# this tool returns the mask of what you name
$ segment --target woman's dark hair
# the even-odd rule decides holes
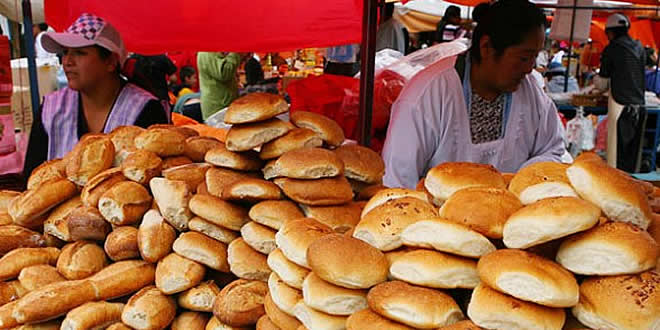
[[[482,3],[481,3],[474,7],[474,8],[472,12],[472,17],[473,21],[477,22],[477,24],[479,23],[490,6],[490,4],[486,2]]]
[[[460,18],[460,8],[454,5],[450,5],[446,10],[444,15],[442,18],[443,21],[446,21],[451,18]]]
[[[194,76],[196,72],[195,71],[194,67],[187,65],[185,66],[183,66],[180,70],[180,76],[182,84],[185,82],[185,79],[190,77]]]
[[[99,55],[101,59],[105,60],[109,58],[113,53],[109,50],[101,46],[97,45],[93,46],[98,50]],[[121,66],[118,62],[116,70],[117,75],[121,73]]]
[[[533,30],[547,25],[547,20],[542,10],[526,0],[500,0],[485,9],[479,22],[474,31],[472,45],[470,49],[470,54],[472,59],[477,62],[481,61],[480,46],[480,41],[482,37],[489,36],[493,47],[496,51],[496,55],[500,56],[506,48],[522,43],[527,35]]]

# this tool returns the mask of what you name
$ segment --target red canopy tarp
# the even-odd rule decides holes
[[[58,31],[66,29],[81,13],[86,12],[100,16],[113,24],[120,32],[128,50],[134,52],[148,54],[169,51],[279,51],[315,47],[322,47],[361,42],[362,0],[343,0],[321,1],[296,0],[276,1],[254,0],[243,1],[225,0],[167,0],[151,1],[129,0],[45,0],[46,22]]]
[[[445,0],[452,3],[468,6],[472,6],[473,7],[483,2],[488,2],[488,0]],[[636,4],[645,5],[660,6],[660,0],[623,0],[623,1]]]

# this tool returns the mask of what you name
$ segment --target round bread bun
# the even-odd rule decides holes
[[[279,187],[270,181],[254,178],[247,178],[239,180],[224,188],[222,192],[222,198],[230,201],[254,203],[266,200],[273,200],[282,199],[283,195]]]
[[[307,248],[307,260],[313,272],[322,279],[335,285],[351,289],[366,289],[383,282],[387,280],[388,264],[384,254],[370,245],[358,239],[338,234],[330,234],[317,239]]]
[[[420,249],[408,252],[400,256],[393,261],[390,267],[390,273],[394,279],[400,280],[412,284],[433,288],[441,288],[445,289],[464,288],[472,289],[478,285],[480,281],[477,271],[477,262],[466,258],[451,255],[436,251]]]
[[[216,298],[220,291],[219,287],[211,280],[209,281],[203,282],[196,286],[180,294],[177,299],[179,306],[189,310],[201,312],[212,312],[213,306]]]
[[[207,236],[223,243],[228,244],[234,240],[240,237],[240,233],[235,231],[230,230],[199,217],[193,217],[188,224],[190,230],[201,233]]]
[[[580,286],[580,301],[572,310],[573,314],[583,324],[594,329],[656,329],[660,323],[660,273],[648,271],[640,274],[606,277],[594,277],[586,279]]]
[[[186,232],[181,234],[173,243],[172,248],[177,254],[200,263],[210,268],[221,271],[229,272],[228,255],[228,250],[227,245],[197,232]]]
[[[305,216],[294,202],[286,200],[269,200],[261,202],[252,206],[249,212],[249,218],[255,222],[276,230],[279,230],[283,224],[291,220],[301,218]]]
[[[98,174],[89,180],[87,184],[83,188],[81,192],[81,198],[84,205],[88,206],[97,207],[100,197],[107,191],[111,189],[114,185],[128,179],[122,174],[122,170],[118,168],[112,168]]]
[[[205,330],[252,330],[252,328],[248,327],[234,327],[229,325],[222,322],[217,318],[213,316],[211,316],[205,328]]]
[[[281,96],[269,93],[257,92],[245,95],[233,101],[229,106],[225,115],[224,122],[228,124],[240,124],[258,122],[273,118],[278,115],[288,111],[288,105],[285,99]]]
[[[192,260],[183,257],[175,253],[172,253],[167,256],[158,262],[155,273],[155,286],[164,293],[169,295],[185,291],[198,285],[202,280],[206,272],[206,268],[202,265]]]
[[[222,197],[222,193],[225,188],[237,181],[242,179],[251,178],[260,178],[259,173],[242,172],[224,168],[212,168],[207,171],[206,176],[206,186],[209,194],[218,197]]]
[[[449,199],[452,194],[461,189],[472,187],[480,187],[506,189],[506,182],[500,173],[491,165],[461,162],[450,162],[441,164],[431,169],[427,174],[424,181],[424,187],[434,198],[436,205],[441,206],[443,202]]]
[[[74,183],[66,179],[60,178],[44,182],[36,188],[32,190],[28,190],[12,200],[8,207],[8,213],[12,218],[14,223],[29,228],[33,228],[41,226],[46,219],[44,214],[61,203],[68,200],[77,194],[77,189]]]
[[[205,136],[194,136],[186,139],[184,149],[184,155],[194,162],[204,162],[206,153],[210,150],[223,145],[223,143],[213,137]]]
[[[269,294],[275,305],[283,312],[291,316],[294,316],[293,310],[296,304],[303,299],[303,291],[290,287],[279,278],[276,273],[271,273],[267,282],[268,284]]]
[[[125,324],[135,329],[159,329],[166,328],[175,319],[177,306],[173,298],[165,295],[154,286],[147,286],[139,291],[129,299],[121,314],[121,321]]]
[[[573,189],[566,174],[566,170],[570,165],[554,162],[537,162],[523,168],[517,173],[513,177],[508,187],[509,191],[518,197],[524,205],[529,205],[545,198],[560,197],[577,197],[577,193]]]
[[[263,254],[269,254],[276,249],[275,237],[276,231],[270,228],[252,221],[242,227],[240,233],[245,242],[253,249]]]
[[[183,154],[185,145],[185,136],[175,130],[164,128],[151,128],[146,131],[138,135],[135,139],[135,144],[138,149],[150,151],[161,157],[179,156]]]
[[[505,245],[510,248],[519,248],[523,249],[547,242],[589,229],[598,223],[601,212],[599,208],[587,201],[574,197],[555,197],[541,200],[522,208],[508,218],[503,230],[503,240]]]
[[[272,299],[272,298],[269,292],[265,297],[264,302],[264,307],[266,314],[270,318],[272,322],[282,329],[295,329],[303,325],[295,317],[288,314],[279,309]]]
[[[270,319],[267,315],[263,315],[257,322],[256,326],[256,330],[280,330],[280,328],[274,323]]]
[[[503,238],[503,228],[509,217],[517,211],[523,206],[516,196],[504,189],[478,187],[462,189],[456,192],[444,203],[439,212],[439,216],[463,225],[482,234],[488,238],[499,239]]]
[[[82,187],[94,176],[111,167],[115,156],[115,151],[113,143],[107,136],[99,134],[87,134],[76,145],[67,157],[66,172],[68,179],[73,182]]]
[[[555,309],[520,300],[504,294],[490,288],[484,284],[480,284],[473,292],[467,311],[469,317],[473,322],[481,327],[489,329],[562,329],[565,321],[565,314],[563,309]]]
[[[210,195],[195,195],[190,199],[189,206],[191,211],[196,215],[210,222],[224,227],[231,230],[239,231],[243,225],[249,221],[248,212],[247,210],[237,205],[225,201]]]
[[[93,243],[85,241],[80,241],[68,244],[62,248],[61,252],[56,265],[58,272],[68,280],[77,280],[86,278],[102,270],[108,263],[106,255],[103,248]]]
[[[556,259],[559,263],[573,273],[585,275],[612,275],[635,274],[651,269],[656,266],[660,250],[659,246],[647,232],[627,223],[617,222],[608,222],[583,233],[578,234],[567,239],[560,246]]]
[[[345,329],[347,316],[330,315],[314,309],[308,306],[301,300],[294,308],[294,312],[297,319],[304,325],[306,329],[333,330],[338,330]]]
[[[132,181],[125,181],[115,184],[99,198],[98,208],[100,213],[110,223],[116,225],[131,225],[136,223],[141,220],[145,212],[151,207],[152,201],[152,197],[144,186]]]
[[[296,202],[316,206],[339,205],[350,202],[353,198],[353,193],[349,183],[344,176],[337,176],[337,177],[312,180],[295,179],[285,178],[277,178],[274,181],[283,191],[286,196]]]
[[[263,145],[259,154],[260,158],[265,160],[278,158],[286,152],[301,148],[309,148],[320,147],[323,145],[323,141],[317,133],[309,129],[303,128],[294,128],[285,135]]]
[[[639,186],[628,176],[602,162],[593,161],[576,162],[567,169],[566,173],[572,185],[580,196],[598,206],[610,220],[631,223],[643,229],[647,228],[651,220],[651,210],[646,196]]]
[[[574,276],[558,264],[554,262],[522,250],[512,249],[501,249],[484,256],[479,260],[478,269],[481,281],[490,287],[519,299],[536,303],[544,306],[561,308],[574,306],[578,303],[579,290],[577,282]]]
[[[482,328],[478,326],[473,322],[469,320],[464,320],[450,325],[439,328],[438,330],[481,330]]]
[[[296,179],[317,179],[329,177],[335,177],[344,173],[344,164],[340,158],[330,150],[319,148],[302,148],[289,151],[285,153],[275,161],[271,161],[263,168],[264,178],[269,179],[280,177],[286,177]]]
[[[256,152],[250,150],[243,152],[233,152],[228,150],[225,145],[221,143],[217,146],[206,153],[204,160],[208,163],[218,166],[236,170],[249,171],[256,171],[261,170],[263,163]]]
[[[293,125],[276,118],[270,119],[270,120],[254,123],[243,124],[237,125],[233,125],[229,130],[226,136],[226,147],[228,150],[237,152],[242,151],[247,151],[260,146],[275,139],[284,135],[292,129],[293,129]]]
[[[129,259],[136,259],[140,257],[140,254],[138,246],[138,229],[131,226],[118,226],[107,236],[104,246],[105,251],[109,258],[114,261],[117,261]]]
[[[271,271],[267,263],[267,256],[258,252],[249,246],[242,238],[238,238],[230,243],[227,249],[227,259],[231,272],[240,278],[251,280],[267,281],[269,275]]]
[[[412,327],[393,321],[381,316],[368,308],[366,308],[354,313],[346,319],[346,330],[382,330],[386,329],[391,330],[415,330]]]
[[[34,169],[28,179],[27,184],[27,189],[30,190],[34,189],[40,185],[44,182],[54,179],[66,178],[66,162],[61,159],[55,159],[44,162],[40,165]]]
[[[173,330],[205,330],[209,320],[210,316],[205,313],[187,311],[185,312],[181,312],[172,322],[170,329]]]
[[[343,205],[331,206],[319,206],[299,205],[305,214],[304,216],[316,219],[320,222],[325,224],[332,228],[335,232],[344,233],[354,228],[359,223],[362,210],[362,205],[355,202],[351,202]]]
[[[408,189],[402,188],[386,188],[378,191],[367,203],[362,210],[361,217],[364,218],[369,212],[377,207],[386,203],[393,200],[405,197],[412,197],[428,203],[429,201],[425,193]]]
[[[342,128],[333,120],[323,115],[311,112],[301,111],[291,112],[290,118],[292,123],[297,127],[310,129],[316,133],[331,147],[338,147],[344,142],[345,138]]]
[[[390,251],[401,247],[403,243],[400,236],[402,232],[406,227],[419,221],[429,219],[437,216],[437,212],[431,204],[414,197],[405,197],[397,199],[391,200],[377,207],[365,215],[355,228],[353,236],[366,242],[382,251]]]
[[[302,296],[306,305],[322,312],[332,315],[341,315],[348,316],[367,307],[367,290],[349,289],[331,284],[321,279],[312,272],[306,278],[303,284]]]
[[[170,157],[165,157],[161,160],[163,161],[162,166],[162,170],[164,170],[181,165],[190,164],[194,162],[189,158],[185,156],[174,156]]]
[[[333,233],[331,228],[311,218],[302,218],[290,221],[284,224],[276,234],[275,239],[278,247],[289,260],[302,267],[309,268],[307,257],[307,249],[314,241],[326,235]]]
[[[157,154],[146,150],[137,150],[130,153],[124,160],[121,165],[121,170],[124,176],[130,180],[134,181],[141,184],[146,184],[153,178],[161,174],[163,161]]]
[[[414,247],[428,248],[461,256],[473,258],[477,258],[496,250],[495,246],[483,235],[464,226],[442,218],[436,217],[430,219],[419,221],[406,227],[401,234],[401,238],[404,245]]]
[[[254,325],[260,317],[265,314],[263,303],[268,290],[267,283],[260,281],[252,281],[240,279],[225,286],[217,297],[213,309],[214,316],[224,323],[236,327],[241,327]]]
[[[214,166],[206,163],[192,163],[190,164],[182,165],[170,168],[162,171],[162,176],[169,180],[177,181],[181,181],[185,182],[188,186],[189,191],[193,192],[196,191],[198,185],[206,181],[205,180],[206,172]]]
[[[435,328],[447,325],[452,324],[464,318],[463,314],[456,303],[449,295],[437,290],[415,286],[399,281],[392,281],[380,284],[372,288],[367,295],[368,304],[371,309],[380,315],[416,328]]]
[[[267,258],[267,263],[273,273],[278,275],[278,278],[291,287],[302,290],[303,281],[309,273],[309,270],[294,263],[287,259],[279,248],[269,254]]]
[[[339,158],[344,162],[345,176],[350,179],[371,184],[381,183],[385,170],[385,165],[383,160],[378,153],[366,147],[355,144],[350,145],[343,145],[339,147],[334,151]]]

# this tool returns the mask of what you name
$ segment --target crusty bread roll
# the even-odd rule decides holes
[[[299,320],[292,316],[284,312],[280,309],[277,306],[273,301],[269,293],[267,293],[264,299],[264,307],[266,314],[271,320],[277,326],[282,329],[296,329],[302,325]]]
[[[567,239],[560,246],[556,259],[559,263],[573,273],[585,275],[618,275],[639,273],[651,269],[656,266],[660,250],[658,244],[647,232],[627,223],[615,222],[607,222],[583,233],[578,234]]]
[[[587,201],[574,197],[559,197],[540,200],[521,209],[509,217],[503,228],[503,240],[505,245],[510,248],[527,248],[589,229],[598,223],[601,212],[599,208]]]
[[[204,181],[197,186],[195,192],[197,194],[210,195],[206,182]]]
[[[156,153],[145,150],[136,150],[128,155],[122,163],[121,166],[121,171],[126,178],[135,182],[142,184],[147,184],[151,179],[160,175],[163,168],[163,161]]]
[[[226,146],[229,151],[246,151],[262,145],[284,135],[293,128],[291,124],[275,118],[262,122],[236,125],[232,126],[229,130],[226,137]]]
[[[54,179],[66,178],[66,162],[62,159],[53,159],[43,163],[33,170],[27,182],[27,190],[33,190],[44,182]]]
[[[116,262],[122,260],[139,258],[140,254],[137,241],[138,239],[138,229],[131,226],[123,226],[119,227],[116,227],[108,236],[105,242],[104,249],[110,259]]]
[[[22,269],[29,266],[45,264],[54,265],[56,262],[60,254],[60,250],[56,248],[47,247],[45,248],[21,248],[15,249],[4,255],[0,260],[0,281],[16,278]]]
[[[565,321],[565,314],[563,309],[555,309],[520,300],[504,294],[490,288],[484,284],[481,284],[473,291],[467,312],[470,319],[479,326],[488,329],[498,328],[515,329],[561,329]]]
[[[280,330],[280,328],[276,325],[270,319],[267,315],[263,315],[257,322],[256,326],[256,330]]]
[[[246,244],[255,250],[263,254],[268,254],[276,249],[275,237],[276,231],[270,228],[256,222],[250,221],[242,227],[240,233]]]
[[[483,235],[464,226],[442,218],[436,217],[426,220],[419,221],[406,227],[401,234],[401,238],[404,245],[414,247],[428,248],[467,257],[476,258],[496,250],[495,246]]]
[[[300,205],[305,217],[314,218],[332,228],[335,232],[344,233],[354,228],[359,223],[362,210],[362,207],[359,203],[351,202],[343,205],[329,206],[318,206]]]
[[[472,187],[480,187],[506,189],[506,182],[500,173],[491,165],[461,162],[450,162],[441,164],[431,169],[427,174],[424,181],[424,186],[429,193],[434,197],[434,204],[441,206],[452,194],[461,189]]]
[[[112,224],[120,226],[134,224],[140,220],[146,211],[150,208],[152,201],[152,197],[144,186],[131,181],[126,181],[115,184],[110,190],[105,192],[99,200],[98,209],[105,219]]]
[[[176,316],[171,325],[170,330],[205,330],[210,317],[208,314],[204,313],[186,311],[188,312],[183,312]]]
[[[346,319],[346,330],[381,330],[385,329],[392,330],[413,330],[415,329],[408,326],[388,319],[376,313],[368,308],[366,308],[354,313]]]
[[[0,190],[0,211],[2,212],[6,212],[12,200],[20,195],[20,192],[9,190]]]
[[[111,264],[87,279],[93,284],[97,296],[97,300],[109,300],[127,295],[136,291],[146,286],[154,283],[156,266],[141,260],[126,260]]]
[[[44,233],[50,234],[64,241],[72,241],[68,227],[69,216],[74,210],[82,205],[82,201],[80,196],[75,196],[56,207],[50,213],[43,225],[44,229]]]
[[[207,281],[201,283],[198,285],[181,293],[178,297],[178,305],[183,308],[194,311],[205,312],[212,312],[214,303],[217,295],[221,292],[219,288],[213,281]]]
[[[524,205],[528,205],[545,198],[560,197],[577,197],[577,194],[572,187],[566,174],[566,170],[570,165],[554,162],[539,162],[526,166],[513,176],[508,187],[511,192],[519,198]]]
[[[184,149],[184,155],[190,159],[195,162],[204,162],[206,153],[210,150],[224,144],[215,138],[206,136],[196,136],[194,137],[190,137],[186,139]]]
[[[209,195],[195,195],[190,199],[189,206],[191,211],[196,215],[203,218],[208,221],[232,230],[237,231],[246,223],[249,222],[248,211],[242,207],[225,201],[217,197]]]
[[[139,252],[143,260],[153,263],[157,262],[166,256],[171,252],[172,245],[176,237],[176,232],[174,228],[165,221],[158,211],[154,210],[149,210],[144,216],[137,233],[137,243]]]
[[[135,146],[139,149],[150,151],[161,157],[169,157],[182,155],[184,151],[185,141],[186,137],[180,133],[174,130],[165,128],[151,128],[135,137]]]
[[[185,156],[175,156],[171,157],[164,157],[162,160],[162,170],[164,170],[181,165],[190,164],[194,162],[189,158]]]
[[[259,155],[261,159],[272,159],[280,157],[286,152],[301,148],[307,148],[322,147],[323,141],[319,135],[310,129],[302,128],[294,128],[285,135],[263,145],[261,148]]]
[[[314,180],[295,179],[285,178],[278,178],[273,181],[283,190],[285,195],[296,202],[304,204],[316,206],[335,205],[340,205],[350,202],[353,198],[353,192],[347,180],[343,175],[331,178],[325,178]]]
[[[139,134],[145,131],[145,129],[140,127],[130,125],[132,126],[120,126],[115,128],[108,134],[117,152],[121,150],[136,150],[134,140]]]
[[[50,320],[56,318],[85,303],[92,301],[96,299],[96,293],[93,286],[90,281],[83,280],[77,281],[68,281],[53,283],[31,292],[26,295],[17,301],[12,316],[20,323],[36,323]]]
[[[307,248],[317,239],[323,236],[333,233],[332,229],[314,219],[308,218],[295,219],[284,224],[276,234],[276,243],[278,247],[289,260],[302,267],[309,268],[307,257]]]
[[[245,242],[243,238],[238,238],[230,243],[227,249],[227,259],[231,272],[240,278],[251,280],[255,280],[266,281],[271,271],[267,263],[267,256],[256,251]]]
[[[463,225],[482,234],[488,238],[501,239],[504,225],[510,216],[517,211],[522,208],[522,204],[515,195],[506,190],[495,188],[474,187],[460,190],[455,193],[444,203],[439,212],[439,216]]]
[[[280,279],[275,273],[271,273],[268,279],[268,284],[269,294],[274,304],[283,312],[291,316],[295,315],[293,310],[296,304],[303,299],[303,292],[295,288],[289,286]]]
[[[253,203],[257,203],[266,200],[275,200],[282,199],[283,195],[279,187],[270,181],[254,178],[248,178],[239,180],[224,188],[222,192],[222,199],[230,201]]]
[[[196,286],[202,281],[206,271],[204,266],[197,262],[183,257],[175,253],[172,253],[159,261],[156,268],[155,279],[156,286],[167,295],[182,292]]]
[[[217,318],[213,316],[209,319],[209,320],[206,326],[205,330],[252,330],[252,328],[250,327],[237,327],[231,326],[222,322]]]
[[[76,195],[77,191],[75,184],[66,179],[54,179],[43,183],[33,190],[28,190],[24,192],[19,196],[12,200],[8,208],[8,212],[15,224],[30,228],[37,227],[41,225],[45,221],[44,214],[61,203],[71,198]]]
[[[30,291],[21,284],[19,280],[0,282],[0,306],[7,304],[16,300],[24,296]],[[31,266],[24,269],[29,269],[33,267],[40,267],[38,266]]]
[[[20,325],[20,324],[13,315],[15,309],[17,304],[18,304],[18,300],[15,300],[0,306],[0,328],[10,328],[15,327]]]
[[[390,273],[394,279],[400,280],[413,284],[427,287],[448,289],[461,288],[471,289],[477,286],[480,282],[477,270],[477,262],[469,259],[431,250],[420,249],[405,253],[394,260],[390,267]]]
[[[37,232],[28,229],[17,225],[5,225],[0,227],[0,256],[18,248],[29,247],[45,247],[46,243],[43,236]]]
[[[273,273],[277,274],[282,281],[292,287],[301,290],[303,282],[306,277],[309,273],[309,270],[294,263],[287,259],[280,248],[276,249],[268,255],[267,262]]]
[[[77,280],[86,278],[96,273],[105,268],[108,263],[104,250],[99,246],[93,243],[86,241],[79,241],[68,244],[62,248],[61,252],[56,264],[58,272],[68,280]]]
[[[133,329],[120,322],[116,322],[105,329],[106,330],[131,330]]]
[[[205,182],[205,178],[206,172],[213,166],[205,163],[193,163],[174,167],[162,171],[162,176],[169,180],[176,180],[186,182],[190,191],[196,191],[198,185]]]
[[[114,185],[127,179],[122,173],[121,169],[117,168],[112,168],[102,172],[91,178],[83,188],[81,194],[82,203],[87,206],[97,207],[99,200],[104,193],[112,188]]]
[[[234,171],[234,170],[223,168],[212,168],[207,171],[206,178],[206,187],[209,194],[217,197],[221,197],[224,189],[228,186],[239,180],[249,178],[259,178],[258,172],[253,172],[255,173]]]
[[[121,314],[121,319],[123,323],[135,329],[164,329],[173,321],[176,315],[176,304],[173,298],[165,295],[154,286],[148,286],[139,291],[129,299]]]
[[[258,122],[270,119],[289,110],[286,100],[282,96],[269,93],[257,92],[248,94],[233,101],[228,108],[223,121],[228,124],[240,124]]]
[[[205,265],[208,267],[221,271],[228,272],[230,268],[228,262],[228,258],[227,245],[197,232],[187,232],[179,235],[179,236],[174,242],[172,248],[177,254]]]
[[[626,175],[620,173],[615,169],[602,162],[592,161],[580,161],[575,163],[567,169],[567,175],[571,183],[580,196],[601,208],[608,218],[614,221],[628,222],[645,229],[649,226],[651,216],[651,211],[646,197],[642,190]]]
[[[10,225],[13,224],[13,220],[9,213],[7,212],[0,211],[0,226]]]
[[[86,240],[103,241],[112,229],[110,223],[106,221],[96,207],[80,206],[71,211],[66,219],[65,223],[67,227],[70,241],[75,241]],[[62,239],[61,237],[57,236],[58,238]]]
[[[115,149],[113,144],[109,137],[101,134],[89,134],[84,137],[75,145],[73,149],[67,157],[66,173],[69,180],[80,186],[85,186],[88,181],[94,176],[111,167],[115,156]]]
[[[192,231],[198,232],[223,243],[228,244],[239,237],[240,237],[240,233],[235,231],[230,230],[221,226],[215,224],[199,217],[195,217],[189,221],[189,229]]]
[[[98,302],[88,302],[68,312],[61,325],[61,330],[84,330],[89,329],[104,328],[121,320],[121,315],[125,305],[122,303],[113,303],[102,301]]]
[[[310,129],[316,133],[331,147],[338,147],[344,142],[345,138],[342,128],[333,120],[323,115],[311,112],[301,111],[298,111],[291,113],[290,118],[292,123],[297,127]]]
[[[304,217],[304,215],[294,202],[283,200],[281,201],[271,200],[269,201],[264,201],[254,205],[249,211],[249,218],[258,223],[276,230],[280,229],[282,225],[288,221]]]
[[[33,324],[24,324],[22,325],[11,329],[13,330],[60,330],[61,323],[60,319],[50,321]]]
[[[337,148],[335,152],[339,158],[343,161],[345,168],[345,176],[350,179],[371,184],[375,184],[381,182],[385,172],[385,165],[383,160],[378,153],[366,147],[355,144],[350,145],[344,145]]]
[[[318,311],[308,306],[301,300],[294,308],[294,313],[297,319],[304,325],[306,329],[331,330],[338,330],[345,329],[347,316],[331,315]]]
[[[335,177],[344,173],[344,163],[335,153],[329,150],[320,148],[302,148],[289,151],[285,153],[275,161],[271,161],[263,168],[264,178],[269,179],[280,177],[286,177],[296,179],[317,179],[329,177]]]
[[[261,316],[265,314],[263,303],[268,290],[266,283],[261,281],[252,281],[240,279],[231,283],[224,287],[216,298],[213,309],[213,315],[222,322],[235,327],[241,327],[254,325]]]
[[[388,189],[385,186],[380,183],[376,183],[378,184],[369,185],[363,188],[358,192],[357,193],[356,200],[359,201],[368,201],[372,199],[377,193],[383,190]]]
[[[148,130],[159,129],[168,129],[177,132],[182,135],[187,139],[187,138],[199,136],[199,133],[194,129],[189,127],[183,126],[178,126],[171,124],[152,124],[147,128]]]
[[[178,230],[184,230],[188,228],[188,222],[193,216],[188,206],[192,193],[185,182],[168,180],[163,178],[153,178],[150,182],[150,187],[155,200],[164,219]]]
[[[21,287],[28,291],[33,291],[52,283],[65,281],[66,279],[60,274],[56,268],[50,265],[34,265],[22,269],[18,277]]]
[[[473,322],[469,320],[464,320],[453,324],[439,328],[438,330],[482,330],[482,328],[478,326]],[[569,330],[578,330],[576,329],[566,329]]]
[[[429,202],[427,195],[423,192],[402,188],[387,188],[378,191],[367,203],[362,210],[361,217],[365,217],[367,213],[368,213],[377,207],[386,203],[393,200],[405,197],[411,197],[416,198],[424,202]]]
[[[322,279],[335,285],[352,289],[366,289],[385,281],[388,273],[388,265],[387,260],[382,252],[361,240],[339,234],[330,234],[316,239],[307,249],[307,262],[314,273]]]
[[[311,307],[319,311],[332,315],[341,315],[348,316],[363,309],[368,308],[366,296],[367,296],[367,290],[353,289],[349,289],[331,284],[321,279],[312,272],[306,278],[304,282],[302,291],[304,302],[307,306]],[[275,298],[272,287],[269,279],[269,288],[271,288],[271,295]]]
[[[263,165],[263,162],[255,151],[250,150],[243,152],[237,152],[229,151],[224,144],[222,143],[207,152],[204,159],[207,163],[217,166],[235,170],[248,171],[257,171],[261,169]]]
[[[353,236],[366,242],[382,251],[391,251],[403,245],[400,235],[406,227],[418,221],[429,219],[437,216],[437,212],[431,204],[414,197],[404,197],[389,201],[379,206],[366,214],[355,228]]]
[[[399,281],[393,281],[380,284],[372,288],[367,295],[368,304],[371,309],[379,314],[388,318],[405,324],[413,327],[424,328],[435,328],[454,323],[464,318],[463,314],[454,300],[448,295],[436,290],[415,286]]]

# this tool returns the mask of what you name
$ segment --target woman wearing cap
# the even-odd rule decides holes
[[[554,104],[534,82],[530,73],[534,66],[537,54],[543,48],[546,19],[542,11],[526,0],[501,0],[488,7],[475,30],[471,49],[457,60],[455,68],[441,60],[417,74],[406,86],[393,106],[391,120],[383,152],[386,168],[384,184],[388,186],[415,188],[418,181],[431,168],[443,162],[463,161],[490,164],[504,172],[514,172],[531,163],[541,161],[559,161],[565,150],[562,138],[562,127]]]
[[[32,126],[24,170],[25,177],[29,176],[33,169],[44,161],[62,157],[71,150],[83,135],[89,133],[107,133],[121,125],[134,125],[145,127],[154,124],[168,122],[168,115],[155,97],[144,90],[126,81],[120,76],[121,67],[128,56],[118,31],[102,18],[88,14],[83,14],[63,33],[48,32],[42,38],[43,47],[49,52],[62,54],[62,64],[68,80],[69,86],[45,96],[39,112]]]

